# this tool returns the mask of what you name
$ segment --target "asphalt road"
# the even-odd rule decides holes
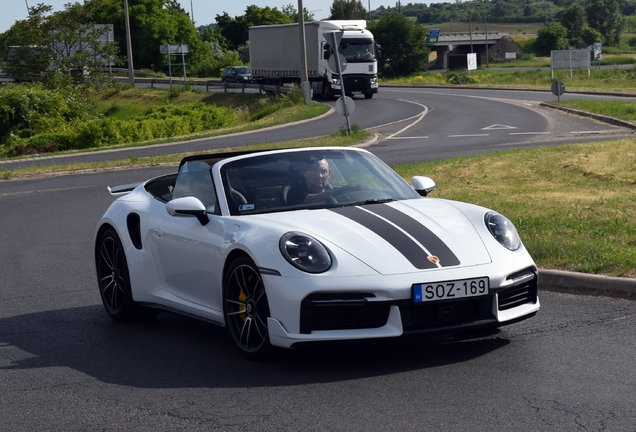
[[[101,307],[91,258],[94,226],[112,200],[105,186],[142,180],[176,169],[171,165],[133,170],[113,171],[0,182],[0,431],[62,430],[377,431],[391,430],[490,431],[602,430],[636,431],[636,342],[633,331],[636,320],[636,301],[539,291],[542,309],[535,318],[503,328],[499,333],[464,341],[437,341],[407,340],[397,343],[287,352],[274,361],[259,364],[241,358],[220,327],[167,313],[150,322],[127,324],[112,323]],[[448,135],[471,135],[475,129],[489,134],[498,147],[553,144],[561,141],[553,137],[539,142],[502,135],[512,129],[484,129],[493,124],[502,124],[523,131],[539,130],[563,134],[561,142],[573,138],[565,132],[612,129],[604,125],[566,115],[556,123],[537,106],[514,112],[521,117],[506,116],[505,111],[520,104],[460,96],[460,104],[476,103],[474,116],[467,105],[460,108],[470,119],[455,122],[456,129],[444,129],[444,97],[424,92],[388,92],[377,100],[359,101],[358,122],[371,122],[370,115],[376,112],[385,119],[375,121],[382,140],[370,150],[400,160],[398,146],[410,146],[410,158],[424,159],[439,155],[488,151],[492,146],[480,137],[453,138]],[[386,119],[415,116],[400,123],[384,125]],[[424,101],[429,113],[422,116],[423,107],[408,101]],[[271,131],[283,135],[295,127]],[[436,112],[443,114],[438,118],[428,117]]]
[[[542,106],[541,102],[557,99],[549,92],[512,91],[473,89],[407,88],[385,88],[373,99],[355,98],[355,109],[350,118],[350,123],[379,134],[379,142],[368,149],[391,165],[395,165],[510,149],[578,142],[635,135],[632,130],[569,114]],[[316,137],[337,133],[345,123],[344,117],[334,112],[317,120],[261,131],[169,144],[115,151],[90,153],[58,158],[38,157],[0,164],[0,168],[8,169],[40,164],[44,165],[78,161],[86,162],[119,159],[129,159],[132,155],[140,157],[189,151],[209,151],[257,143],[278,142]],[[616,97],[567,94],[562,99],[577,98],[617,99]]]

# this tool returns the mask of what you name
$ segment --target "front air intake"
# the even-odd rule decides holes
[[[501,311],[507,310],[525,304],[529,303],[533,304],[537,302],[537,291],[538,279],[536,271],[534,269],[523,272],[518,272],[515,274],[508,277],[508,280],[513,280],[515,285],[497,292],[498,300],[498,310]]]

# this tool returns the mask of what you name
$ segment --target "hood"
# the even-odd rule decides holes
[[[452,205],[442,200],[426,199],[415,199],[389,203],[328,209],[295,211],[272,214],[266,216],[285,226],[288,231],[304,232],[322,241],[338,258],[338,249],[354,256],[381,274],[395,274],[462,266],[469,266],[490,263],[491,259],[481,238],[466,215]]]

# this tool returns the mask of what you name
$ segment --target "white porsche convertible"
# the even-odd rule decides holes
[[[97,225],[95,239],[95,260],[100,293],[107,313],[116,321],[155,316],[164,309],[224,325],[236,346],[248,357],[257,358],[269,355],[275,347],[291,348],[314,342],[389,338],[412,334],[456,333],[479,328],[501,326],[533,316],[540,308],[537,292],[538,270],[510,221],[499,213],[471,204],[426,197],[436,186],[428,177],[413,177],[411,186],[376,157],[364,150],[351,148],[310,148],[191,156],[182,160],[177,173],[161,176],[139,184],[108,188],[117,197]]]

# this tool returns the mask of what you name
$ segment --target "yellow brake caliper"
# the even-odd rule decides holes
[[[239,307],[241,307],[241,311],[240,318],[245,322],[247,318],[246,310],[244,304]],[[238,299],[240,302],[245,303],[247,299],[246,295],[244,294],[243,290],[240,290],[240,293]]]
[[[245,305],[242,305],[242,308],[240,316],[241,318],[244,322],[246,321],[248,316],[247,313]],[[238,299],[240,302],[245,303],[247,299],[247,297],[244,293],[242,289],[240,289],[240,293]],[[251,282],[254,278],[254,274],[250,273],[247,277],[247,282]]]

